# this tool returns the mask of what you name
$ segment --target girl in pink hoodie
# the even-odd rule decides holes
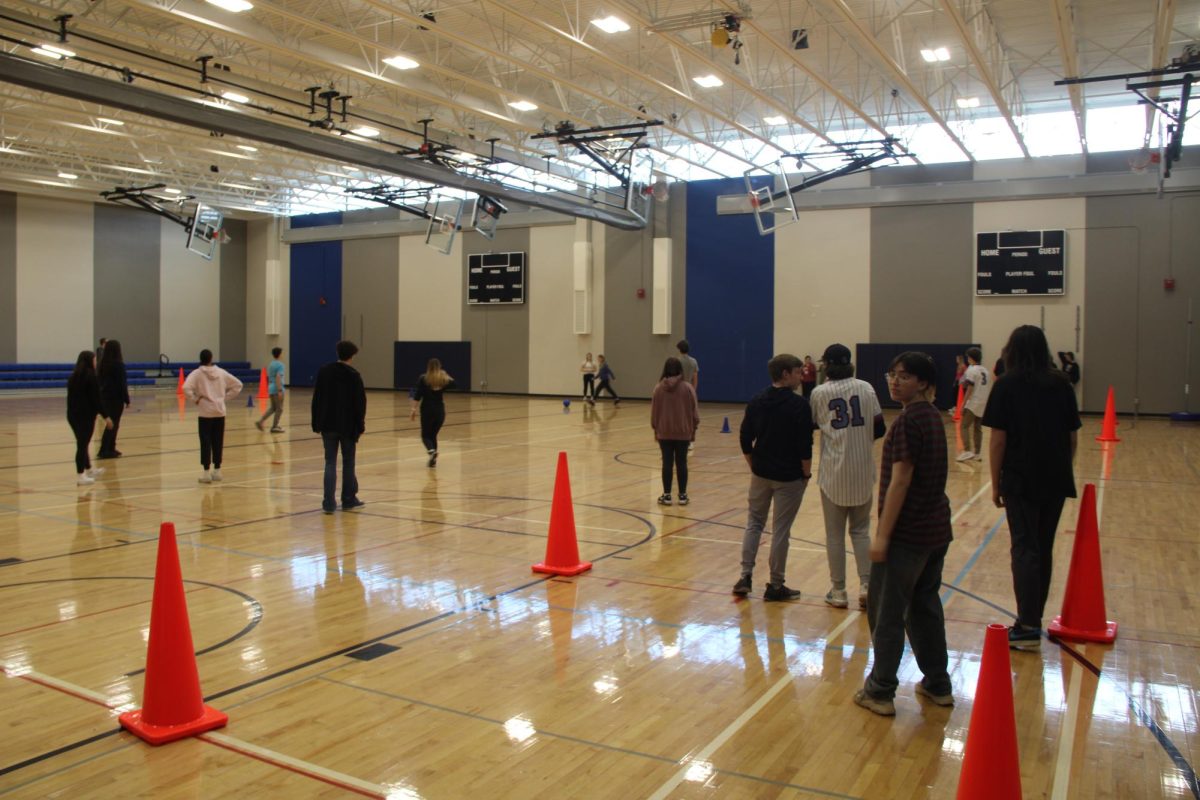
[[[221,466],[227,402],[238,396],[243,386],[242,382],[230,373],[212,363],[213,353],[205,348],[200,354],[200,367],[187,376],[183,387],[185,396],[198,406],[199,419],[200,457],[204,472],[199,481],[206,484],[221,480]]]
[[[695,433],[700,421],[696,393],[692,384],[682,379],[682,365],[680,359],[671,357],[666,359],[661,377],[652,394],[651,407],[651,423],[662,454],[662,474],[663,494],[658,500],[659,505],[672,505],[672,465],[678,475],[679,494],[678,501],[680,506],[689,504],[687,492],[688,477],[687,462],[688,445],[695,439]]]

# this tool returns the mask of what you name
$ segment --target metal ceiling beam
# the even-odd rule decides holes
[[[987,57],[969,28],[966,20],[960,11],[957,0],[940,0],[943,10],[953,23],[963,44],[976,68],[977,74],[987,88],[998,110],[1005,121],[1024,157],[1032,157],[1017,126],[1014,117],[1014,110],[995,75]],[[981,37],[986,37],[985,46],[996,55],[1000,68],[1004,69],[1007,65],[1002,44],[983,4],[978,0],[965,0],[972,8],[976,31]],[[1010,86],[1017,87],[1009,71]],[[1015,91],[1015,100],[1020,103],[1019,92]]]
[[[480,193],[576,217],[595,220],[627,230],[638,230],[645,227],[645,221],[628,212],[609,209],[560,197],[512,188],[460,174],[425,161],[405,157],[330,135],[297,129],[242,113],[209,107],[193,101],[59,67],[38,64],[0,52],[0,80],[51,93],[122,109],[184,125],[238,136],[314,156],[352,164],[437,185]]]
[[[821,0],[824,4],[835,10],[852,33],[852,38],[858,41],[865,51],[871,54],[885,70],[893,81],[899,86],[919,105],[924,109],[931,121],[938,125],[949,139],[957,146],[970,162],[974,162],[975,158],[962,141],[949,127],[944,118],[936,111],[922,92],[916,87],[891,56],[883,48],[872,34],[866,30],[844,0]]]
[[[1159,69],[1167,66],[1169,54],[1168,49],[1174,22],[1176,6],[1175,0],[1158,0],[1155,16],[1151,63],[1145,66],[1149,69]],[[1151,141],[1156,110],[1153,105],[1147,105],[1145,111],[1145,131],[1142,146],[1148,146]],[[1150,98],[1157,100],[1160,95],[1160,88],[1154,87],[1148,91]]]
[[[1078,54],[1074,24],[1074,15],[1070,0],[1052,0],[1053,11],[1063,68],[1063,77],[1067,79],[1079,78]],[[1087,154],[1086,128],[1082,86],[1078,84],[1069,84],[1068,90],[1082,151]]]

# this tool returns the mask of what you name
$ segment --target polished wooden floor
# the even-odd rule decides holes
[[[871,660],[865,616],[823,604],[828,582],[819,496],[807,496],[794,529],[787,582],[805,592],[799,603],[764,604],[766,537],[751,598],[734,602],[747,477],[735,435],[718,433],[725,416],[736,432],[740,408],[707,404],[691,467],[691,506],[659,508],[659,460],[644,401],[599,408],[526,397],[450,397],[437,469],[429,469],[404,395],[372,392],[358,470],[365,509],[321,514],[322,447],[307,425],[308,393],[289,392],[282,435],[259,433],[251,424],[258,410],[237,406],[229,414],[223,483],[200,486],[195,421],[166,390],[137,394],[120,430],[121,459],[92,487],[76,487],[63,397],[0,397],[0,710],[0,796],[84,798],[367,797],[410,798],[954,798],[987,622],[1010,620],[1013,604],[1004,517],[992,504],[985,467],[952,462],[949,486],[957,536],[947,559],[945,602],[957,707],[940,709],[913,696],[916,666],[905,657],[895,719],[877,717],[850,702]],[[1022,781],[1025,798],[1187,798],[1197,794],[1200,570],[1200,429],[1122,420],[1120,444],[1106,454],[1093,440],[1099,420],[1089,418],[1082,433],[1077,475],[1100,485],[1102,545],[1109,616],[1121,624],[1115,646],[1045,646],[1041,654],[1012,654]],[[231,717],[223,731],[153,749],[117,728],[116,710],[140,703],[158,528],[166,520],[176,525],[199,668],[207,701]],[[548,578],[529,571],[543,556],[558,451],[568,452],[581,553],[595,568],[575,579]],[[1050,609],[1061,606],[1077,508],[1069,502],[1061,529]]]

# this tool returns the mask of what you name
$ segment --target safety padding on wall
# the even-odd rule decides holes
[[[593,260],[592,243],[588,241],[575,241],[573,251],[573,317],[575,334],[590,334],[592,330],[592,266]]]
[[[670,334],[672,330],[671,307],[671,271],[672,241],[668,238],[654,238],[653,243],[653,281],[652,304],[652,334]]]

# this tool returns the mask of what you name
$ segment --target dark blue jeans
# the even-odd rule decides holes
[[[336,462],[339,446],[342,452],[342,460],[343,474],[341,499],[343,504],[357,500],[358,485],[355,473],[356,438],[348,436],[343,436],[335,432],[322,432],[325,456],[323,508],[335,507],[334,498],[337,476]]]
[[[1038,629],[1042,627],[1042,620],[1050,586],[1053,568],[1053,551],[1056,531],[1066,498],[1056,498],[1041,502],[1005,495],[1006,513],[1011,536],[1011,562],[1015,597],[1017,602],[1018,620],[1022,627]]]
[[[893,541],[889,545],[886,562],[872,563],[868,593],[868,619],[873,641],[874,665],[863,686],[868,694],[879,699],[893,699],[898,685],[897,673],[902,658],[906,633],[919,667],[925,677],[924,686],[935,695],[951,694],[952,686],[947,670],[948,660],[943,610],[939,596],[944,559],[949,545],[926,548]]]

